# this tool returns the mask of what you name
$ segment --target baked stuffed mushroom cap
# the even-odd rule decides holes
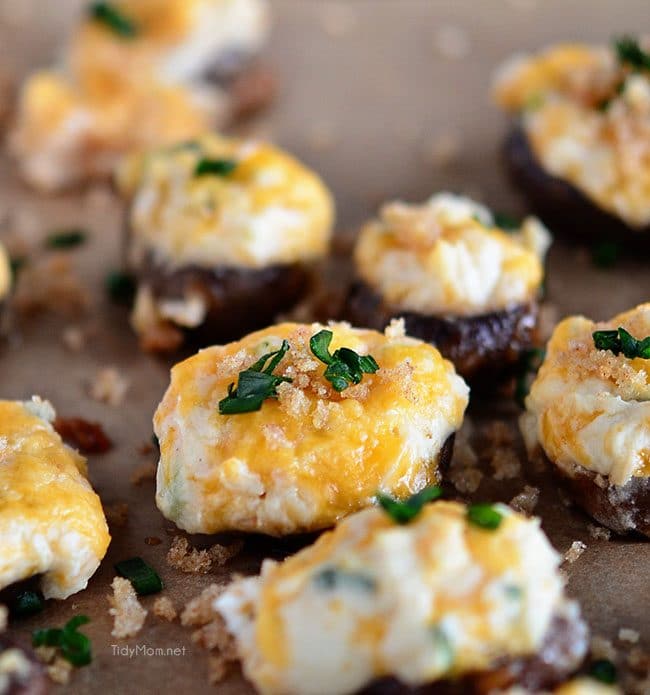
[[[522,350],[528,348],[534,340],[537,317],[537,300],[544,277],[543,259],[550,242],[550,234],[536,218],[526,218],[520,226],[509,233],[498,226],[490,210],[467,198],[441,192],[420,205],[395,202],[385,205],[377,218],[364,226],[357,241],[354,256],[358,281],[348,299],[348,318],[360,325],[382,328],[394,317],[404,317],[408,333],[435,344],[463,376],[470,379],[488,371],[493,374],[514,363]]]
[[[158,350],[177,346],[183,329],[202,333],[201,342],[228,341],[272,322],[276,314],[292,307],[307,291],[312,265],[328,253],[334,214],[333,198],[319,177],[285,152],[269,144],[206,135],[195,141],[129,158],[118,172],[118,186],[130,203],[128,218],[128,262],[138,277],[138,289],[131,321],[145,349]],[[171,333],[170,342],[163,338]]]
[[[234,581],[214,603],[235,640],[245,675],[263,695],[341,695],[356,692],[378,678],[393,677],[410,687],[451,679],[466,685],[458,692],[473,692],[474,679],[492,677],[490,692],[502,691],[514,682],[502,673],[511,666],[522,683],[536,692],[562,679],[578,666],[586,650],[586,630],[576,605],[567,600],[558,566],[560,559],[541,530],[538,520],[524,517],[499,504],[490,510],[501,519],[497,528],[484,528],[470,523],[466,506],[453,502],[438,502],[425,506],[412,523],[398,526],[382,509],[366,509],[342,521],[336,528],[282,563],[266,560],[259,576]],[[546,679],[533,683],[513,666],[536,659],[545,659]],[[549,659],[548,644],[570,631],[569,645]]]
[[[630,60],[631,45],[642,51],[648,43],[636,44],[632,39],[624,39],[609,47],[568,44],[554,46],[532,55],[516,55],[500,68],[495,80],[494,95],[500,107],[516,118],[513,131],[506,143],[505,153],[514,183],[520,188],[535,211],[556,230],[589,241],[605,238],[636,242],[646,240],[650,229],[650,74]]]
[[[85,588],[106,553],[110,537],[100,501],[86,478],[86,460],[64,444],[50,423],[54,420],[55,414],[50,404],[35,397],[30,402],[0,401],[0,530],[2,553],[0,557],[0,589],[29,578],[40,575],[40,587],[46,598],[64,599]]]
[[[540,445],[556,469],[567,482],[577,502],[599,522],[620,533],[635,531],[650,535],[650,358],[628,357],[620,350],[617,355],[609,349],[598,349],[593,334],[597,331],[613,331],[615,337],[620,326],[633,337],[641,339],[650,336],[650,304],[643,304],[606,322],[596,323],[580,316],[568,317],[556,327],[548,345],[546,356],[526,400],[526,413],[520,421],[530,449]]]
[[[98,11],[90,7],[71,36],[59,66],[32,74],[22,87],[10,146],[28,182],[41,190],[56,190],[78,184],[89,178],[109,175],[120,156],[129,151],[193,137],[225,122],[237,107],[227,84],[239,72],[244,71],[265,42],[268,32],[268,4],[262,0],[115,0]]]
[[[371,504],[379,488],[403,498],[439,480],[439,464],[449,448],[444,446],[461,425],[468,398],[468,387],[433,347],[405,335],[397,324],[384,333],[355,329],[344,323],[330,325],[332,352],[344,347],[360,356],[372,355],[379,368],[373,373],[364,373],[359,383],[337,391],[324,374],[326,366],[310,348],[310,339],[324,329],[323,325],[283,323],[252,334],[235,343],[207,348],[172,368],[170,385],[154,416],[154,428],[160,444],[156,501],[161,512],[185,531],[207,533],[236,530],[278,535],[313,531],[332,526],[338,519]],[[219,406],[236,384],[239,393],[243,373],[264,355],[282,348],[283,340],[289,344],[273,373],[293,381],[280,383],[257,411],[222,414]]]

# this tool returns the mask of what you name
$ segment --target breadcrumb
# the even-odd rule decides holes
[[[186,573],[205,574],[214,566],[220,567],[241,551],[244,541],[238,541],[228,546],[216,544],[208,549],[199,550],[191,547],[187,539],[181,536],[176,536],[173,540],[167,555],[167,561],[169,565]]]
[[[522,491],[510,500],[510,506],[517,511],[527,515],[531,515],[538,503],[540,494],[540,490],[534,486],[525,485]]]
[[[147,614],[147,610],[143,608],[130,581],[124,578],[116,576],[111,585],[114,595],[107,597],[111,606],[108,613],[114,617],[114,625],[111,635],[119,639],[134,636],[141,630]]]
[[[99,369],[90,387],[90,395],[94,400],[105,403],[114,407],[121,405],[130,385],[128,380],[122,375],[116,367],[110,366]]]
[[[69,683],[73,668],[72,664],[61,656],[56,656],[51,664],[47,668],[47,672],[49,677],[54,683],[64,685]]]
[[[156,464],[152,462],[147,462],[136,467],[131,474],[130,479],[132,485],[139,485],[146,481],[155,480],[157,468]]]
[[[590,650],[591,656],[595,659],[606,659],[613,662],[616,662],[618,655],[617,651],[610,640],[597,635],[592,637],[590,644]]]
[[[587,547],[585,543],[576,539],[571,545],[564,555],[564,561],[570,564],[574,563],[583,553]]]
[[[406,333],[405,324],[405,320],[402,318],[392,318],[388,326],[385,327],[384,332],[385,337],[389,339],[397,339],[405,337]]]
[[[61,335],[62,342],[69,351],[77,353],[82,351],[85,348],[87,337],[85,333],[80,327],[72,325],[65,328]]]
[[[590,536],[595,539],[605,540],[609,540],[611,536],[611,531],[604,527],[593,524],[588,524],[588,531]]]
[[[158,617],[167,621],[171,622],[175,620],[177,616],[177,612],[171,600],[165,596],[160,596],[154,601],[153,608],[153,613]]]
[[[215,613],[213,606],[214,602],[223,592],[226,586],[213,583],[207,587],[196,597],[188,602],[181,613],[180,619],[182,626],[194,626],[207,624],[213,617]]]
[[[483,474],[479,468],[466,466],[452,465],[449,472],[449,478],[452,483],[459,492],[465,494],[470,494],[475,492],[479,487],[483,478]]]
[[[490,463],[494,471],[493,476],[495,480],[506,480],[515,478],[521,474],[521,464],[515,451],[511,448],[498,447],[495,451]]]
[[[104,506],[104,511],[107,521],[110,526],[119,527],[125,527],[128,521],[129,513],[128,503],[120,502]]]
[[[635,630],[627,628],[620,628],[618,634],[618,639],[622,641],[634,644],[638,643],[640,637],[640,633]]]

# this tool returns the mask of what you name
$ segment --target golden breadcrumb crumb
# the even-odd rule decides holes
[[[167,555],[167,561],[169,565],[186,573],[206,574],[214,566],[220,567],[241,551],[244,541],[238,541],[228,546],[216,544],[207,549],[199,550],[191,547],[187,539],[181,536],[176,536],[173,540]]]
[[[564,555],[564,561],[569,564],[571,564],[574,562],[583,554],[587,547],[585,543],[576,539],[571,545]]]
[[[515,478],[521,474],[521,463],[516,452],[512,448],[500,447],[495,450],[490,462],[493,472],[493,478],[496,480],[507,480]]]
[[[130,476],[130,482],[134,485],[139,485],[147,481],[155,480],[157,467],[155,463],[151,462],[147,462],[136,467],[132,472]]]
[[[587,528],[590,536],[595,539],[605,540],[609,540],[611,536],[611,531],[607,528],[590,523]]]
[[[65,685],[69,683],[73,668],[72,664],[61,656],[56,656],[51,664],[47,668],[47,673],[50,679],[56,684]]]
[[[153,613],[158,617],[167,621],[171,622],[175,620],[177,616],[177,612],[171,600],[165,596],[160,596],[154,601],[153,608]]]
[[[628,628],[620,628],[618,632],[618,638],[620,641],[627,642],[633,644],[637,644],[640,638],[640,634],[638,631]]]
[[[512,498],[509,504],[514,510],[527,515],[531,515],[538,503],[540,494],[540,490],[534,486],[525,485],[522,491]]]
[[[82,351],[86,344],[87,334],[78,326],[71,325],[67,327],[62,331],[61,338],[63,343],[68,350],[77,353]]]
[[[616,663],[618,653],[611,641],[601,636],[594,635],[590,642],[590,652],[593,659],[606,659]]]
[[[106,505],[104,505],[104,512],[109,525],[115,527],[123,527],[127,525],[129,514],[129,509],[127,503],[122,502]]]
[[[111,606],[108,613],[114,617],[114,625],[111,635],[119,639],[134,636],[141,630],[147,614],[147,610],[143,608],[130,581],[124,578],[116,576],[111,585],[114,595],[107,597]]]
[[[203,625],[210,621],[215,613],[213,606],[214,602],[223,592],[226,586],[213,583],[204,589],[198,596],[191,600],[185,605],[180,617],[182,626],[192,626]]]
[[[93,381],[90,386],[90,395],[94,400],[105,403],[111,406],[116,407],[122,404],[129,387],[129,382],[120,372],[116,367],[110,366],[99,369]]]

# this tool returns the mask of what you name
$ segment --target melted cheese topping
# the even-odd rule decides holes
[[[8,294],[11,287],[11,282],[12,276],[9,258],[4,247],[0,243],[0,303],[4,300]]]
[[[543,279],[543,257],[550,243],[550,235],[536,218],[527,218],[518,233],[509,234],[494,226],[493,216],[488,209],[465,198],[442,192],[434,196],[421,206],[395,202],[382,207],[379,218],[368,223],[362,230],[355,249],[355,261],[359,276],[389,304],[398,309],[426,314],[467,316],[498,310],[529,302],[536,297]]]
[[[318,176],[287,154],[271,145],[208,135],[190,144],[129,158],[120,169],[117,183],[124,194],[132,199],[130,218],[132,263],[138,265],[146,254],[152,254],[155,261],[171,267],[198,265],[203,267],[234,266],[253,268],[312,260],[327,254],[333,221],[333,202],[330,194]],[[194,175],[197,164],[202,158],[235,161],[236,169],[227,175]]]
[[[504,519],[498,530],[482,530],[466,521],[466,506],[453,502],[439,502],[426,506],[413,523],[399,527],[380,509],[369,509],[353,515],[305,549],[280,564],[266,560],[260,576],[236,581],[214,603],[237,642],[245,674],[263,695],[336,695],[355,692],[376,678],[392,675],[412,686],[489,668],[502,658],[533,654],[539,650],[553,618],[563,602],[563,582],[558,571],[559,558],[534,519],[528,519],[499,504]]]
[[[552,47],[535,56],[515,56],[500,70],[495,83],[495,99],[505,110],[518,113],[532,150],[544,169],[554,176],[567,180],[604,210],[617,216],[634,228],[642,228],[650,223],[650,75],[646,72],[631,72],[629,68],[620,65],[611,49],[569,44]]]
[[[339,519],[370,504],[379,488],[404,497],[438,480],[437,459],[448,437],[460,427],[468,400],[468,387],[433,347],[405,336],[392,326],[388,337],[376,332],[350,328],[347,324],[332,324],[332,351],[345,345],[361,354],[372,354],[381,368],[376,374],[365,374],[360,384],[337,393],[323,377],[325,365],[314,357],[309,348],[309,339],[323,326],[285,323],[251,334],[238,342],[206,349],[172,368],[171,384],[154,416],[154,428],[160,443],[161,454],[157,479],[157,505],[164,515],[186,531],[208,533],[229,530],[253,531],[276,535],[316,530],[333,525]],[[294,379],[278,387],[279,398],[265,400],[260,411],[234,415],[220,415],[217,407],[240,372],[268,352],[279,348],[285,338],[292,347],[273,373]]]
[[[120,37],[104,24],[86,17],[76,31],[66,51],[64,63],[59,68],[37,72],[27,80],[20,97],[17,125],[12,137],[12,147],[29,182],[43,189],[54,189],[74,184],[87,177],[109,174],[122,154],[131,150],[154,146],[193,137],[223,122],[229,105],[226,92],[205,76],[214,64],[256,54],[266,37],[268,21],[266,3],[261,0],[120,0],[112,4],[137,26],[137,34],[130,38]]]
[[[106,552],[110,539],[101,504],[86,477],[86,463],[84,458],[64,444],[49,422],[54,419],[54,412],[49,403],[34,398],[31,402],[0,401],[0,537],[2,541],[0,553],[0,588],[36,575],[42,575],[41,588],[45,597],[63,599],[85,588]]]
[[[576,463],[594,473],[609,477],[610,483],[622,486],[634,476],[650,476],[650,359],[631,359],[595,348],[592,336],[593,331],[623,327],[638,339],[650,335],[650,304],[643,304],[604,323],[595,323],[583,317],[569,317],[557,326],[548,345],[546,357],[526,401],[527,414],[521,421],[529,442],[537,440],[551,460],[569,472]]]

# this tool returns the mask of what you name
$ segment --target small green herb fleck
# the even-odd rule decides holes
[[[617,670],[615,666],[611,661],[605,659],[601,659],[592,663],[589,672],[591,677],[605,684],[614,684],[617,680]]]
[[[452,666],[454,659],[454,649],[448,636],[444,629],[439,625],[434,625],[431,629],[430,635],[431,634],[435,647],[437,659],[439,659],[439,667],[443,670],[447,670]]]
[[[503,515],[493,505],[485,503],[477,503],[469,506],[467,510],[467,518],[469,522],[481,528],[489,530],[494,530],[499,527],[503,519]]]
[[[506,213],[499,212],[495,212],[493,216],[495,226],[505,231],[509,232],[518,231],[522,224],[513,216]]]
[[[609,350],[615,355],[623,354],[627,358],[632,359],[637,358],[650,359],[650,336],[640,339],[636,339],[626,330],[622,326],[615,330],[603,330],[594,332],[592,335],[595,347],[600,350]]]
[[[530,95],[527,99],[524,105],[524,109],[528,111],[534,111],[540,109],[544,104],[545,99],[543,94],[538,92]]]
[[[343,347],[336,350],[334,354],[330,354],[329,347],[333,337],[332,331],[324,329],[313,335],[310,340],[310,347],[313,354],[322,362],[327,365],[324,376],[336,391],[341,392],[352,384],[359,384],[364,374],[373,374],[379,369],[379,365],[371,355],[362,356],[349,348]]]
[[[105,281],[106,290],[111,300],[116,303],[130,305],[133,301],[136,290],[136,282],[134,278],[131,274],[119,271],[113,271],[108,274]]]
[[[504,592],[507,597],[513,600],[519,600],[523,596],[523,592],[522,588],[516,585],[508,584],[504,586]]]
[[[23,257],[15,257],[10,259],[10,267],[12,279],[12,283],[15,284],[19,273],[27,264],[27,258]]]
[[[214,159],[202,158],[197,164],[194,172],[195,176],[200,176],[209,175],[225,177],[232,173],[237,168],[237,162],[233,160],[221,159]]]
[[[376,498],[379,504],[391,518],[394,521],[399,524],[407,524],[418,516],[425,504],[440,498],[443,494],[442,489],[438,486],[430,486],[402,501],[380,492],[376,493]]]
[[[366,591],[374,591],[376,588],[376,581],[371,577],[360,572],[352,571],[336,567],[325,567],[313,576],[314,583],[318,588],[331,591],[343,588],[360,589]]]
[[[88,664],[92,661],[91,644],[89,638],[82,633],[78,632],[77,628],[91,620],[85,615],[74,616],[63,628],[40,629],[33,632],[32,639],[33,646],[54,646],[59,648],[63,657],[75,666],[83,666]]]
[[[614,46],[619,62],[638,70],[650,70],[650,54],[644,51],[640,46],[638,40],[630,36],[624,36],[614,42]]]
[[[136,24],[111,3],[105,2],[94,2],[90,7],[89,11],[91,18],[103,24],[117,35],[124,38],[132,38],[136,36],[138,32]]]
[[[130,581],[138,595],[147,595],[160,592],[163,588],[163,584],[159,575],[146,563],[139,557],[134,557],[115,564],[115,569],[120,576],[124,577]]]
[[[228,395],[219,402],[219,413],[226,415],[254,412],[261,409],[264,399],[277,397],[277,386],[284,382],[291,382],[291,378],[275,375],[271,373],[290,349],[288,341],[283,340],[280,349],[263,355],[259,360],[245,370],[239,373],[237,387],[232,382],[228,388]]]
[[[530,382],[539,369],[545,357],[545,350],[540,348],[532,348],[523,351],[520,355],[518,365],[515,383],[515,399],[517,403],[521,408],[525,408],[525,400],[528,394]]]
[[[602,269],[606,269],[614,267],[619,259],[622,248],[620,244],[616,242],[602,242],[595,245],[592,249],[592,253],[591,255],[593,264]]]
[[[11,602],[10,607],[11,614],[17,617],[25,617],[33,615],[43,610],[44,606],[44,599],[43,594],[39,591],[25,590],[19,592]]]
[[[45,247],[52,249],[67,249],[74,248],[83,244],[87,238],[87,233],[81,229],[72,229],[68,230],[63,230],[50,234],[45,240]]]

